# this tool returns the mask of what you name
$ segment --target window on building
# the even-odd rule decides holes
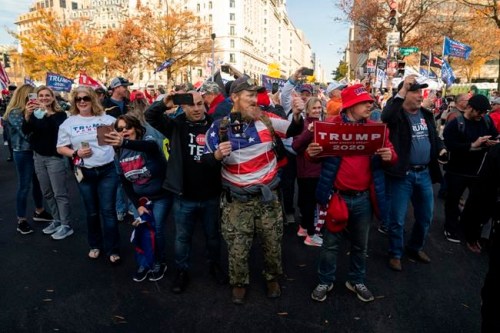
[[[59,0],[60,6],[60,8],[66,8],[66,0]]]
[[[230,21],[235,21],[235,13],[230,13]]]
[[[230,26],[230,35],[233,36],[235,35],[235,26]]]
[[[209,14],[208,19],[209,17],[209,22],[212,22],[212,14]]]
[[[208,8],[210,9],[214,8],[213,7],[212,1],[209,1]]]
[[[230,48],[234,48],[235,46],[235,41],[236,40],[232,39],[230,41]]]
[[[200,5],[198,2],[197,7],[197,12],[200,12]]]
[[[235,0],[229,0],[229,4],[230,8],[235,8]]]
[[[198,75],[198,77],[202,77],[203,75],[202,69],[197,69]]]
[[[235,63],[236,61],[235,55],[234,53],[230,53],[230,63]]]
[[[264,18],[264,24],[267,24],[267,19]]]

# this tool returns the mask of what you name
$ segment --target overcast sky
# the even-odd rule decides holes
[[[336,68],[342,56],[340,51],[344,49],[347,43],[348,37],[348,25],[344,23],[338,23],[334,21],[334,17],[339,17],[341,14],[334,4],[334,0],[316,0],[312,1],[296,0],[287,0],[287,6],[288,14],[296,27],[304,31],[310,43],[313,50],[317,55],[321,62],[329,80],[331,71]],[[7,33],[6,29],[15,30],[14,20],[22,13],[27,12],[29,8],[34,2],[34,0],[1,0],[0,21],[0,44],[12,44],[15,40]]]

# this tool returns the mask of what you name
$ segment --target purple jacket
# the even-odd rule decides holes
[[[296,162],[297,166],[297,178],[319,178],[321,170],[321,160],[315,161],[309,160],[305,155],[305,151],[308,145],[312,142],[314,138],[314,134],[308,130],[309,124],[317,120],[316,118],[311,118],[307,117],[305,120],[303,130],[301,134],[293,138],[292,147],[297,154]]]

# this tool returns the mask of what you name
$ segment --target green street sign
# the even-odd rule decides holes
[[[413,53],[415,53],[419,51],[419,48],[417,47],[400,47],[399,50],[400,54],[404,56],[407,56]]]

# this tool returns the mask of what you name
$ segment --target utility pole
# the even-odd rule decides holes
[[[211,34],[212,44],[212,53],[211,51],[212,64],[211,68],[212,82],[214,82],[215,66],[214,49],[216,34],[214,33]]]

